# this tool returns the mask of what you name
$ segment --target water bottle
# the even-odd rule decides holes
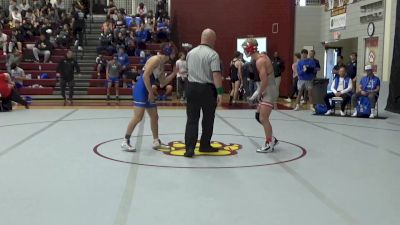
[[[43,70],[42,69],[40,64],[39,67],[39,71]]]

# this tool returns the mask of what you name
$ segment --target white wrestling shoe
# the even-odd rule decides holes
[[[346,114],[344,111],[340,111],[340,115],[343,117],[347,115]]]
[[[271,153],[275,150],[274,149],[279,143],[278,138],[277,140],[274,136],[273,139],[271,143],[265,142],[264,146],[263,146],[260,148],[256,150],[256,152],[261,153]]]
[[[153,143],[153,149],[156,150],[171,150],[171,147],[170,146],[163,143],[162,143],[160,139],[156,139],[158,140],[154,140]]]
[[[295,106],[294,111],[299,111],[300,109],[299,104],[296,104],[296,108]]]
[[[332,110],[329,110],[324,114],[328,116],[328,115],[332,115],[333,113],[333,111]]]
[[[136,152],[136,151],[135,147],[131,146],[125,138],[124,140],[121,144],[121,148],[123,151],[132,152]]]

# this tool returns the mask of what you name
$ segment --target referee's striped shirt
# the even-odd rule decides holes
[[[213,72],[221,72],[220,61],[219,55],[215,50],[208,46],[202,44],[195,48],[190,51],[187,56],[188,78],[189,82],[204,83],[202,84],[209,83],[213,83]]]

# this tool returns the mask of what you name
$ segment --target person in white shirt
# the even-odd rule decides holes
[[[333,81],[330,90],[333,92],[327,94],[324,99],[327,106],[328,112],[324,115],[330,115],[334,112],[332,110],[334,106],[331,105],[330,100],[331,99],[335,97],[341,97],[343,100],[341,106],[340,116],[344,116],[346,115],[344,111],[347,104],[351,101],[352,91],[353,90],[351,78],[346,74],[346,68],[345,66],[341,66],[339,70],[339,76],[336,76]]]
[[[177,76],[177,95],[183,102],[186,98],[186,90],[185,92],[187,85],[187,78],[188,74],[187,69],[186,57],[185,53],[181,52],[179,55],[179,59],[176,63],[176,67],[178,71]]]
[[[12,13],[11,12],[12,20],[13,25],[15,25],[15,22],[18,21],[21,23],[22,23],[22,16],[17,7],[14,7]]]
[[[140,18],[141,16],[144,20],[144,17],[147,13],[147,9],[145,5],[143,5],[145,4],[141,2],[137,8],[137,9],[136,13],[140,15]]]
[[[22,0],[21,3],[22,4],[19,4],[18,8],[21,13],[23,12],[24,14],[29,8],[30,10],[30,6],[28,2],[26,1],[28,0]]]
[[[2,47],[2,49],[3,55],[7,55],[7,44],[8,36],[4,33],[3,32],[1,26],[0,29],[0,47]]]

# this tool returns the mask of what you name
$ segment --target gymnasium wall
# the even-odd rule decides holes
[[[262,1],[252,0],[243,1],[239,0],[171,0],[171,11],[176,41],[180,43],[187,42],[195,45],[199,44],[202,30],[208,27],[214,29],[218,36],[216,45],[216,49],[224,63],[224,75],[227,76],[228,72],[228,65],[236,48],[236,39],[246,37],[247,35],[264,36],[268,37],[268,53],[272,53],[278,51],[286,65],[286,69],[282,77],[282,82],[280,92],[280,96],[286,96],[290,90],[292,77],[290,66],[292,62],[294,47],[294,0],[266,0]],[[279,23],[279,34],[272,34],[272,23]]]

